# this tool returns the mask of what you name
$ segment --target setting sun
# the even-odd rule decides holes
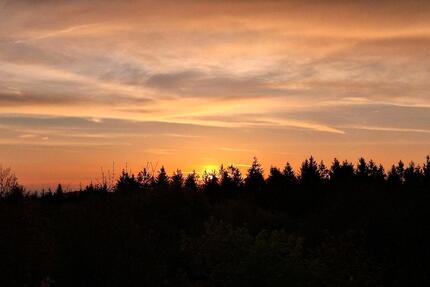
[[[220,167],[219,165],[211,164],[207,164],[209,165],[204,165],[202,169],[200,171],[200,175],[201,175],[206,171],[208,173],[215,172],[213,171],[218,171]]]

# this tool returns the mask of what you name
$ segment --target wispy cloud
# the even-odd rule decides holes
[[[387,127],[369,126],[350,126],[347,128],[355,129],[371,131],[384,132],[406,133],[423,133],[427,134],[430,133],[430,129],[426,129],[406,128]]]
[[[76,161],[65,153],[62,145],[79,154],[83,161],[102,161],[102,151],[119,161],[125,158],[156,160],[157,156],[164,158],[173,166],[185,161],[189,171],[193,164],[199,165],[207,156],[206,149],[233,162],[245,162],[253,153],[261,152],[263,157],[278,160],[281,153],[294,145],[294,152],[287,154],[296,157],[312,148],[325,155],[340,152],[344,157],[357,151],[357,145],[369,147],[366,152],[372,153],[383,143],[399,143],[399,133],[410,134],[408,154],[415,155],[428,149],[430,122],[430,69],[430,4],[425,1],[323,1],[181,1],[94,1],[0,1],[0,137],[3,146],[10,144],[0,151],[1,157],[21,164],[27,160],[34,162],[63,157],[76,166]],[[46,147],[43,156],[33,150]],[[388,156],[386,151],[378,150],[378,154]]]
[[[256,151],[252,149],[238,148],[226,147],[222,147],[218,149],[221,151],[232,152],[240,152],[251,153]]]

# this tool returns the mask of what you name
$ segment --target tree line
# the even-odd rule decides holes
[[[123,193],[156,190],[188,191],[193,192],[203,191],[210,192],[220,191],[229,192],[254,192],[273,191],[277,192],[298,189],[315,189],[322,186],[357,185],[373,186],[379,188],[389,188],[394,189],[405,188],[428,188],[430,184],[430,159],[429,155],[421,165],[411,161],[407,166],[401,160],[386,172],[383,166],[371,160],[367,161],[361,157],[355,165],[347,160],[341,162],[335,158],[332,162],[330,167],[326,167],[323,161],[318,162],[311,156],[302,162],[297,173],[288,161],[283,168],[271,166],[267,177],[264,176],[264,171],[261,165],[255,157],[245,176],[241,173],[240,169],[232,165],[225,167],[221,165],[218,171],[206,171],[200,176],[194,171],[184,175],[179,168],[169,176],[163,166],[155,173],[146,168],[135,174],[124,169],[115,183],[109,182],[103,173],[101,182],[95,184],[91,183],[78,191],[90,193],[118,192]],[[10,168],[4,168],[0,167],[0,197],[12,199],[24,198],[26,193],[24,187],[18,183],[17,178]],[[34,195],[49,196],[64,196],[63,186],[59,184],[54,193],[50,189]]]
[[[123,170],[115,185],[110,188],[106,182],[99,184],[86,186],[85,191],[99,191],[132,192],[154,190],[171,190],[206,191],[210,192],[217,191],[233,192],[238,191],[254,192],[273,191],[285,191],[299,187],[306,188],[315,188],[325,185],[344,185],[351,184],[385,186],[392,188],[411,187],[429,187],[430,181],[430,159],[428,155],[422,165],[411,162],[406,166],[401,160],[386,172],[383,166],[377,164],[372,160],[367,161],[363,158],[359,159],[356,165],[346,160],[342,162],[335,158],[328,169],[323,161],[318,162],[311,156],[302,162],[298,172],[294,171],[291,164],[287,162],[283,169],[276,167],[271,167],[267,177],[264,176],[264,169],[255,157],[245,176],[241,172],[238,168],[232,165],[226,167],[222,165],[218,171],[204,171],[200,179],[196,171],[185,175],[178,168],[170,177],[163,166],[156,174],[152,174],[145,168],[136,175],[127,171]]]
[[[156,173],[145,169],[135,174],[124,169],[116,179],[105,179],[69,193],[60,184],[56,190],[33,194],[25,191],[10,168],[0,168],[0,286],[190,286],[256,286],[429,286],[430,282],[430,219],[429,156],[420,164],[398,162],[387,171],[371,160],[359,159],[357,163],[334,160],[329,167],[311,157],[303,161],[296,172],[288,162],[283,168],[272,167],[266,173],[256,158],[244,175],[234,166],[221,166],[218,171],[209,171],[200,176],[196,173],[184,174],[178,170],[169,175],[162,166]]]

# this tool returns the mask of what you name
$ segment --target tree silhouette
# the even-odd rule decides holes
[[[172,190],[177,191],[181,191],[184,183],[184,180],[183,175],[181,170],[177,169],[173,174],[171,177],[171,186]]]
[[[163,165],[159,170],[158,175],[155,179],[154,184],[156,189],[164,191],[168,189],[169,185],[169,178],[164,167]]]
[[[242,176],[240,170],[236,167],[232,165],[228,166],[230,167],[224,168],[222,164],[219,172],[220,178],[220,182],[221,188],[223,191],[230,192],[238,191],[242,187],[243,181]]]
[[[356,176],[359,182],[364,183],[368,181],[369,174],[368,165],[363,157],[361,157],[358,162],[356,170]]]
[[[247,175],[245,179],[245,188],[249,191],[255,192],[259,192],[263,190],[265,185],[265,182],[263,174],[263,170],[260,163],[258,161],[256,157],[255,156],[252,164],[248,171]]]
[[[335,158],[332,164],[329,172],[329,176],[332,183],[337,184],[349,184],[352,182],[354,175],[354,165],[346,160],[341,163]]]
[[[209,171],[205,170],[202,177],[203,177],[203,188],[205,192],[215,192],[219,191],[220,186],[219,183],[219,179],[217,174],[216,171]]]
[[[398,187],[402,183],[402,179],[398,172],[398,168],[394,165],[393,164],[387,176],[387,181],[390,185],[392,187]]]
[[[285,178],[283,174],[279,168],[275,167],[271,167],[269,173],[269,175],[267,179],[267,186],[269,191],[274,191],[278,192],[285,188],[285,182],[286,184]]]
[[[17,178],[10,168],[3,168],[1,164],[0,167],[0,196],[2,197],[11,192],[19,186]]]
[[[429,188],[430,160],[428,156],[421,166],[411,161],[406,168],[401,160],[389,169],[388,178],[381,164],[360,159],[355,169],[351,162],[334,159],[328,172],[324,164],[311,157],[303,162],[297,175],[288,162],[282,170],[272,166],[265,182],[261,166],[255,158],[244,183],[239,170],[235,166],[221,167],[219,172],[206,172],[200,183],[195,171],[185,176],[177,169],[169,178],[163,166],[154,176],[144,170],[135,176],[123,169],[113,190],[96,191],[106,185],[90,183],[84,190],[66,191],[60,183],[55,192],[29,194],[20,186],[12,171],[0,168],[2,195],[0,199],[0,286],[40,286],[55,281],[58,286],[244,286],[428,286],[430,282],[428,273],[430,269]]]
[[[341,165],[337,158],[334,158],[333,162],[330,169],[330,177],[333,182],[341,182],[343,179],[341,167]]]
[[[137,180],[140,186],[140,189],[147,191],[154,185],[154,176],[145,168],[139,172],[137,176]]]
[[[318,185],[322,182],[321,181],[320,169],[316,161],[314,160],[313,156],[310,156],[310,158],[305,160],[302,164],[300,170],[300,183],[307,187],[310,187]]]
[[[414,162],[412,160],[404,171],[404,179],[405,185],[410,186],[408,187],[420,185],[422,183],[423,179],[423,175],[420,165],[416,166]]]
[[[197,192],[198,190],[198,186],[197,181],[198,177],[195,171],[192,171],[194,172],[189,173],[186,178],[184,183],[184,187],[186,191],[191,192]]]
[[[63,190],[62,186],[63,185],[59,184],[58,185],[55,192],[55,196],[58,198],[62,198],[64,193]]]
[[[222,190],[226,190],[227,191],[231,189],[232,189],[233,185],[232,180],[230,177],[227,168],[226,170],[222,164],[219,171],[220,181],[220,183]]]
[[[318,171],[320,179],[323,183],[326,183],[329,179],[330,172],[329,171],[326,167],[323,161],[322,160],[318,166]]]
[[[122,170],[122,172],[116,184],[115,189],[117,192],[126,193],[134,192],[139,191],[140,187],[139,183],[133,174],[130,175],[127,170]]]
[[[6,199],[17,202],[17,201],[21,201],[24,199],[25,195],[24,196],[25,191],[24,187],[20,185],[14,185],[11,190],[5,195]]]
[[[404,174],[405,170],[404,167],[404,163],[400,160],[398,163],[397,168],[396,166],[396,171],[401,182],[402,184],[404,181]]]
[[[223,165],[221,165],[219,172],[221,190],[225,192],[234,192],[238,190],[240,188],[242,180],[240,170],[232,165],[225,169]]]
[[[291,187],[297,185],[298,181],[298,180],[292,167],[289,162],[287,162],[282,172],[284,177],[285,183],[285,184],[287,187]]]
[[[392,165],[391,170],[388,172],[387,181],[391,186],[392,187],[397,187],[403,184],[405,179],[404,180],[405,174],[404,164],[400,159],[397,166],[396,165]]]
[[[371,159],[367,165],[368,176],[369,176],[371,182],[375,183],[376,184],[381,184],[384,182],[385,178],[385,173],[384,169],[382,165],[377,166],[375,162]]]

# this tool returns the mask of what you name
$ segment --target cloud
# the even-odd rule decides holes
[[[430,133],[430,129],[426,129],[406,128],[386,127],[372,126],[349,126],[348,128],[354,129],[358,129],[372,131],[392,132],[401,133],[423,133],[428,134]]]
[[[221,151],[230,152],[236,153],[234,152],[240,152],[251,153],[256,151],[251,149],[238,148],[226,147],[222,147],[218,149]]]
[[[0,115],[0,125],[1,129],[7,132],[16,134],[18,138],[33,139],[44,137],[57,138],[66,140],[72,138],[89,140],[87,139],[102,140],[109,138],[114,139],[129,138],[133,138],[137,139],[154,137],[161,138],[169,137],[179,139],[194,139],[203,137],[199,132],[203,131],[207,133],[207,129],[199,126],[173,123],[157,122],[146,122],[106,118],[67,117],[9,114],[11,115]]]
[[[271,128],[293,128],[309,130],[317,132],[324,132],[338,134],[344,134],[344,131],[324,124],[320,124],[309,120],[298,120],[286,117],[285,116],[271,117],[264,114],[234,114],[236,115],[224,116],[207,116],[199,117],[203,124],[206,123],[211,126],[227,127],[234,128],[252,127]]]
[[[23,138],[34,138],[37,136],[33,134],[23,134],[18,137]]]
[[[103,123],[103,119],[99,118],[90,118],[89,120],[96,123]]]
[[[430,5],[428,1],[284,1],[152,1],[3,1],[0,12],[0,137],[4,143],[50,148],[40,161],[56,152],[55,146],[81,153],[80,159],[101,160],[102,151],[119,160],[153,149],[164,152],[143,154],[152,160],[158,156],[168,158],[171,165],[191,161],[190,146],[195,147],[193,157],[205,159],[205,148],[226,157],[231,162],[245,162],[247,154],[255,150],[270,158],[292,146],[303,152],[311,148],[324,152],[343,151],[347,154],[361,148],[357,143],[367,146],[408,142],[413,148],[408,153],[418,153],[428,146],[430,87],[429,81]],[[12,158],[10,153],[0,151],[0,156]],[[34,152],[28,157],[34,161],[38,154]],[[165,152],[175,150],[174,156]]]
[[[32,106],[49,105],[58,105],[73,104],[78,105],[88,101],[88,99],[75,97],[70,97],[63,95],[32,94],[22,93],[18,94],[14,93],[0,93],[0,103],[3,108],[7,106],[11,107],[18,106],[28,105]]]

